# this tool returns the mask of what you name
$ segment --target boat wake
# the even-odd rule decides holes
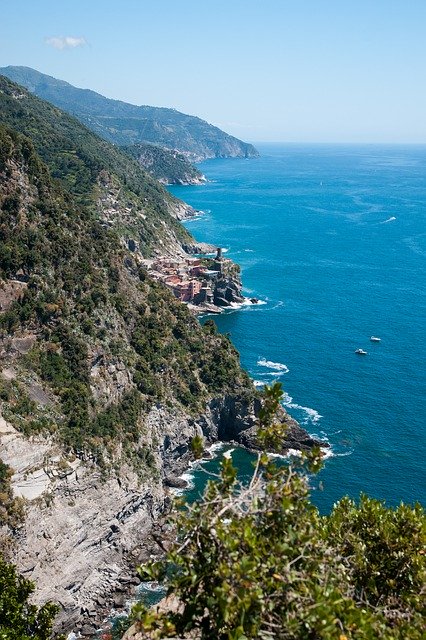
[[[290,372],[289,371],[289,369],[285,364],[268,360],[265,359],[267,358],[261,357],[257,362],[258,365],[264,367],[280,372],[279,375]],[[271,374],[269,375],[277,375],[275,374],[269,373]]]

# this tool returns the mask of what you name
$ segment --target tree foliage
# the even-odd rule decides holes
[[[0,528],[6,525],[12,528],[16,528],[21,522],[24,514],[22,500],[14,497],[11,485],[11,478],[13,474],[13,470],[0,459]]]
[[[241,485],[231,460],[223,459],[219,480],[209,482],[201,501],[178,511],[173,519],[179,533],[177,541],[165,559],[141,568],[143,578],[163,581],[179,604],[174,611],[152,611],[139,604],[134,611],[140,627],[150,637],[181,636],[192,631],[199,638],[214,639],[281,638],[287,640],[338,640],[382,638],[421,640],[426,632],[423,616],[425,575],[425,514],[420,506],[389,509],[381,502],[362,496],[359,505],[347,498],[342,499],[327,516],[321,516],[309,498],[309,475],[320,465],[320,453],[314,452],[296,464],[278,464],[267,453],[260,453],[249,485]],[[276,427],[270,427],[280,396],[280,385],[274,385],[266,394],[261,415],[260,436],[268,447],[276,436]]]
[[[29,602],[30,597],[34,590],[34,584],[18,574],[14,566],[4,561],[0,553],[0,640],[49,640],[52,636],[52,626],[54,617],[60,608],[49,602],[39,607]]]

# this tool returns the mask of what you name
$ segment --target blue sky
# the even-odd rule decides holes
[[[336,142],[426,142],[426,0],[120,0],[3,0],[0,12],[0,65],[27,65],[81,87],[93,89],[107,96],[138,104],[169,106],[197,115],[239,137],[253,141]]]

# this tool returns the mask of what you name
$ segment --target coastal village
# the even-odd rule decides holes
[[[186,304],[195,312],[206,311],[213,313],[220,313],[224,308],[243,303],[244,299],[241,292],[241,283],[239,275],[239,268],[230,260],[223,257],[222,249],[218,248],[215,258],[185,257],[179,258],[159,257],[154,260],[147,260],[143,261],[153,279],[160,281],[170,288],[177,299]],[[253,304],[258,303],[257,298],[250,299]]]

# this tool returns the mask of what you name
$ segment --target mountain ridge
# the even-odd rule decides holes
[[[258,157],[258,152],[251,144],[243,142],[198,117],[185,114],[171,108],[133,105],[119,100],[110,99],[89,89],[80,89],[66,82],[27,67],[8,66],[0,69],[0,73],[8,77],[13,81],[24,86],[33,93],[77,117],[87,126],[105,139],[122,146],[145,142],[178,151],[194,162],[216,157]]]

